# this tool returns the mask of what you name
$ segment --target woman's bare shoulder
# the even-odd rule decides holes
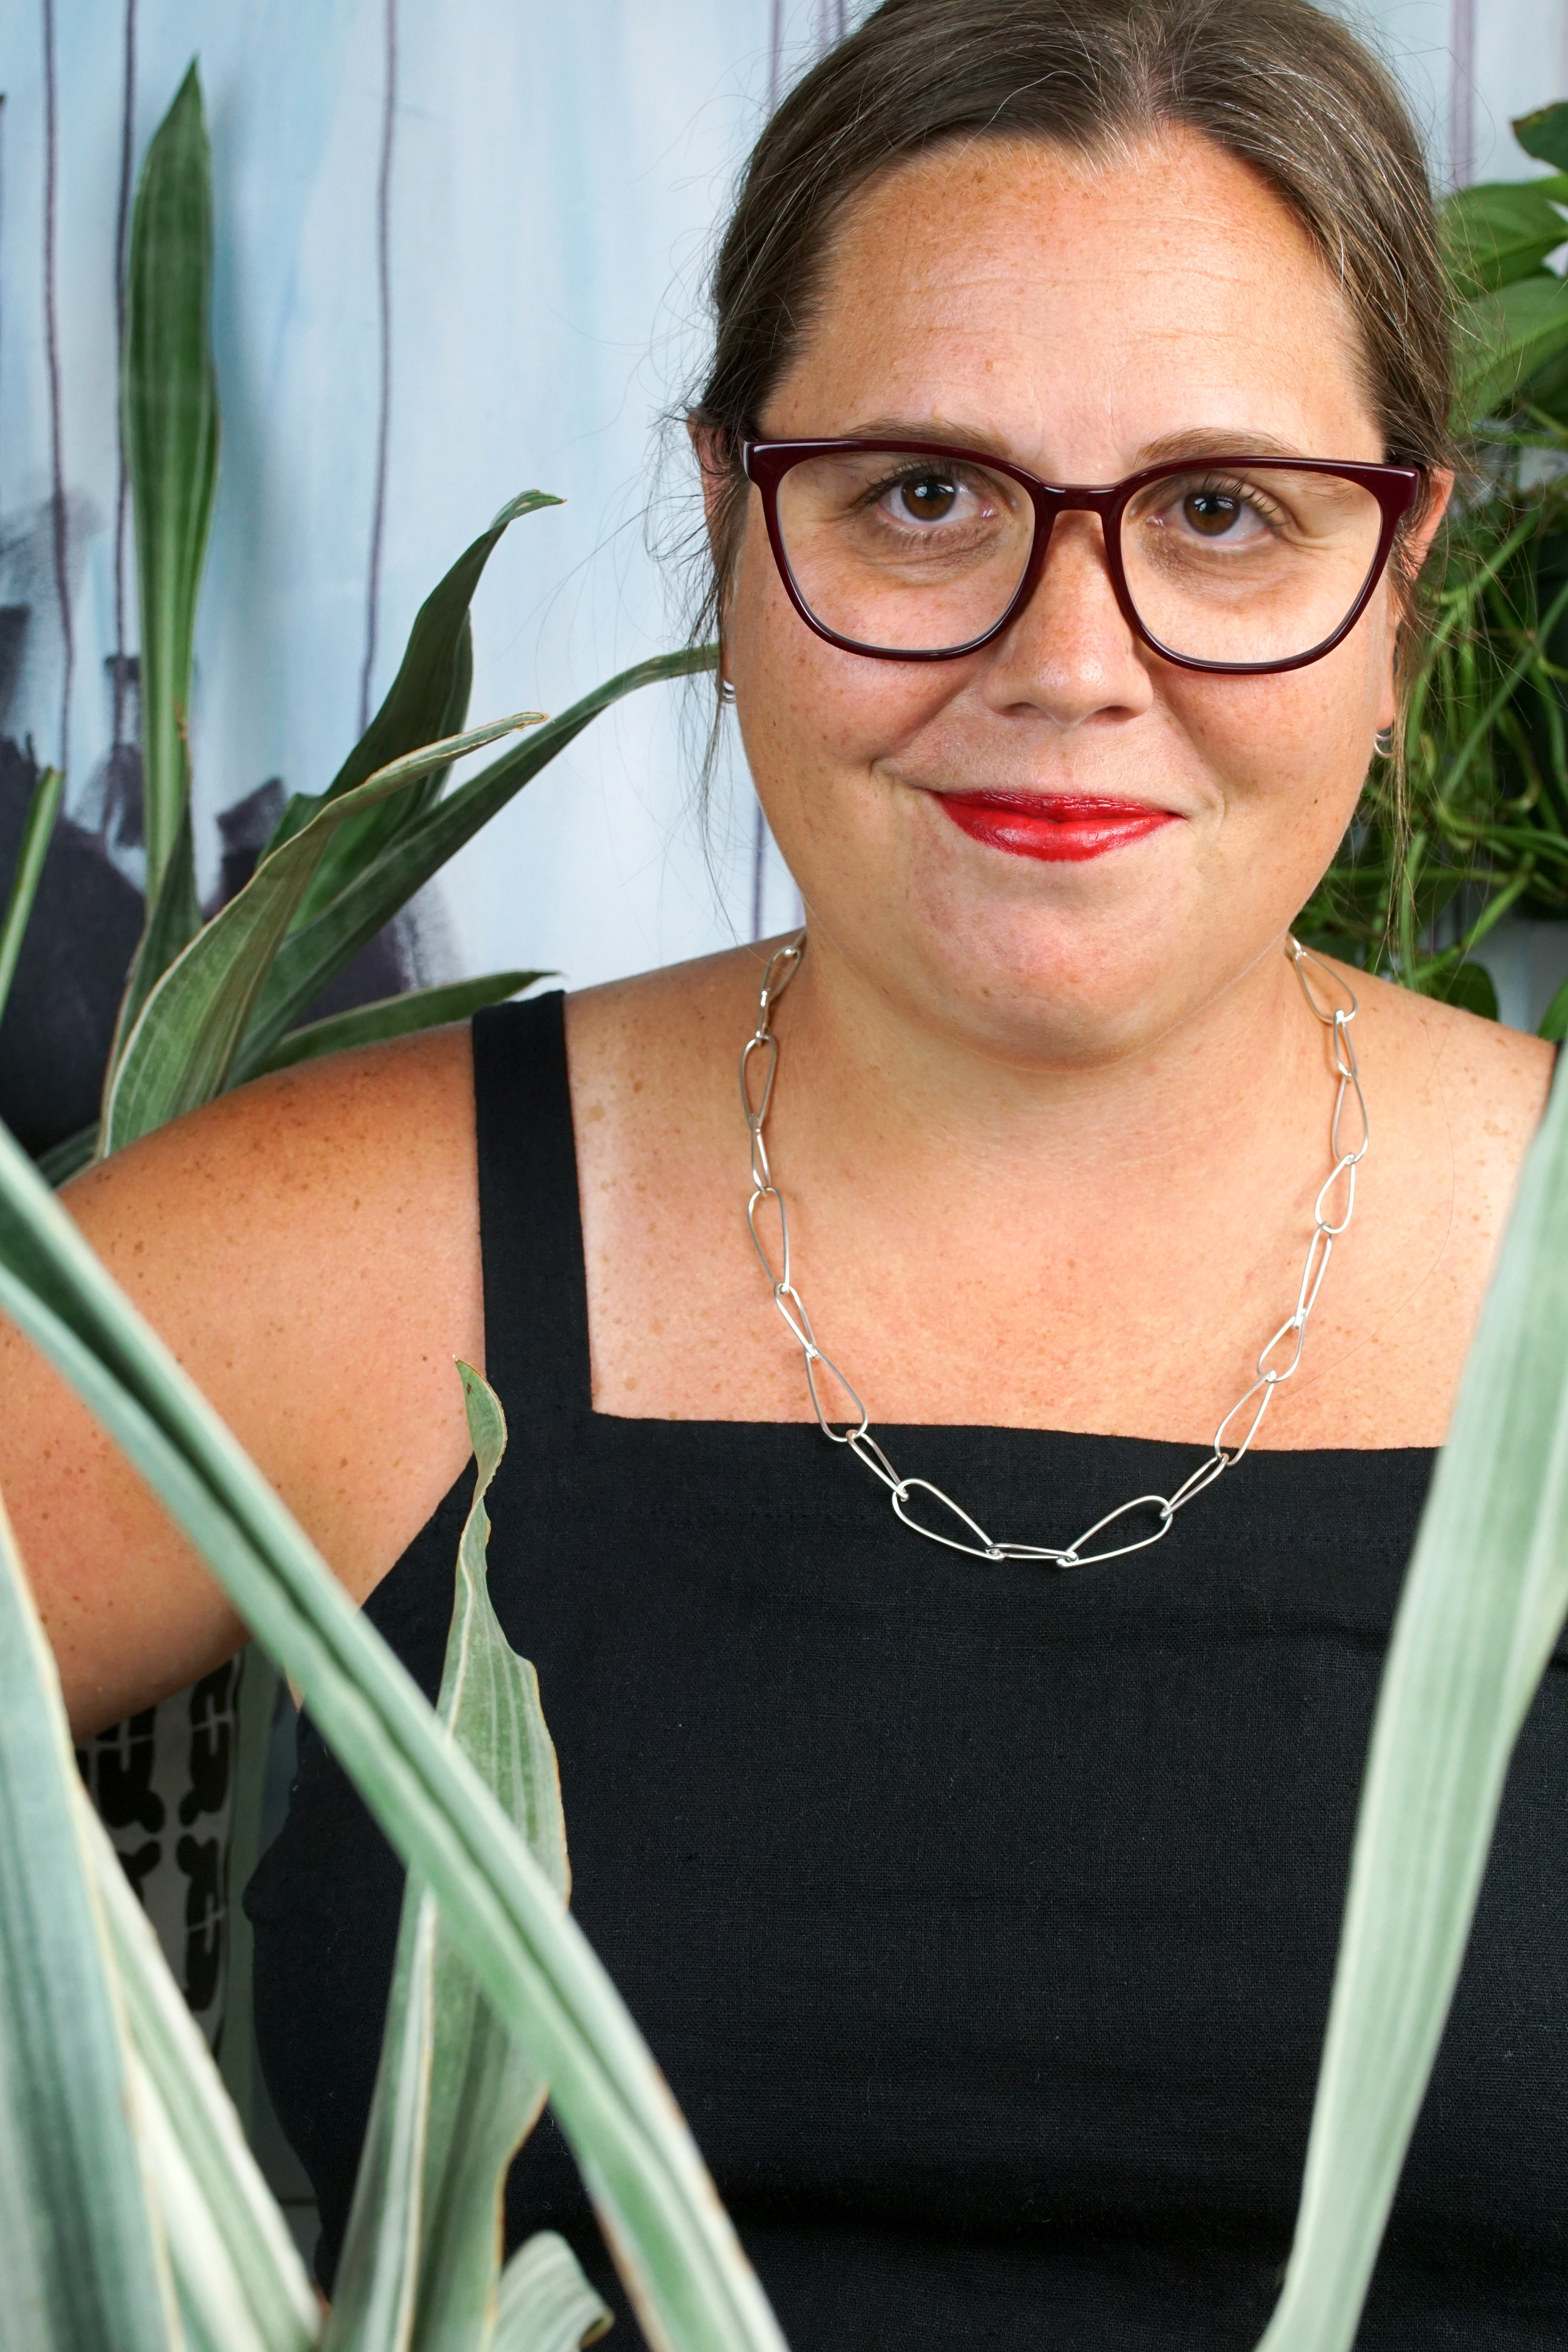
[[[126,1149],[65,1188],[63,1202],[108,1266],[206,1393],[356,1597],[364,1595],[401,1554],[461,1469],[468,1450],[454,1357],[482,1361],[484,1338],[469,1038],[465,1027],[325,1059],[256,1081]],[[237,1630],[195,1560],[114,1451],[15,1335],[0,1330],[0,1475],[79,1726],[113,1717],[207,1669],[236,1644]]]

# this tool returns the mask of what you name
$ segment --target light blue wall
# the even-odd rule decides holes
[[[399,0],[389,223],[392,389],[374,690],[385,688],[415,604],[456,551],[513,490],[534,484],[565,495],[567,508],[517,525],[494,562],[476,607],[476,719],[535,702],[557,709],[610,669],[672,641],[676,623],[643,539],[651,428],[699,364],[703,253],[775,73],[775,0],[576,0],[569,8],[499,0]],[[200,635],[193,745],[209,877],[215,856],[210,815],[273,773],[293,789],[319,788],[356,731],[364,648],[382,369],[376,267],[389,0],[141,0],[136,10],[135,147],[139,153],[193,52],[200,56],[214,147],[218,233],[215,335],[225,425],[221,487]],[[679,691],[661,689],[601,723],[450,869],[448,968],[556,964],[578,983],[716,946],[751,921],[751,806],[739,780],[718,793],[706,848],[693,813]],[[126,0],[52,0],[57,71],[56,261],[63,480],[74,531],[71,789],[79,806],[110,740],[104,660],[115,644],[114,249],[120,154]],[[62,666],[47,529],[53,472],[44,296],[46,0],[9,0],[0,38],[0,599],[37,608],[8,732],[32,731],[41,758],[59,753]],[[1440,169],[1468,142],[1477,176],[1518,170],[1507,118],[1568,90],[1565,0],[1382,0],[1359,11],[1406,77]],[[781,12],[785,73],[838,21],[839,0],[792,0]],[[793,894],[772,870],[764,919],[787,920]],[[1455,108],[1454,46],[1473,59]]]

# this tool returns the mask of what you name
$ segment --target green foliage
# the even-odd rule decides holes
[[[197,598],[216,483],[219,428],[215,374],[209,343],[213,224],[210,152],[195,63],[150,145],[140,175],[131,226],[127,282],[127,330],[121,373],[122,428],[132,496],[141,613],[141,700],[149,905],[155,905],[168,864],[178,853],[190,780],[188,726]]]
[[[1468,459],[1425,583],[1431,628],[1409,679],[1403,791],[1393,761],[1375,761],[1353,831],[1296,927],[1310,943],[1432,994],[1495,1017],[1497,998],[1481,951],[1490,930],[1513,908],[1538,916],[1568,915],[1568,285],[1545,264],[1568,236],[1568,105],[1549,108],[1514,126],[1525,150],[1560,167],[1552,177],[1462,190],[1444,205],[1444,238],[1459,302],[1459,412]]]

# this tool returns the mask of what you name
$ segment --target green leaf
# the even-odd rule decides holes
[[[563,502],[549,493],[530,489],[511,499],[439,583],[416,614],[399,671],[379,711],[326,792],[329,799],[352,790],[372,773],[423,744],[456,735],[466,719],[473,668],[469,607],[488,559],[512,520]],[[411,782],[404,793],[358,818],[337,835],[306,895],[300,917],[306,919],[332,898],[442,793],[449,769],[444,765]]]
[[[1448,268],[1459,295],[1469,298],[1500,289],[1541,270],[1548,256],[1568,241],[1568,224],[1559,207],[1568,201],[1568,177],[1561,173],[1546,179],[1502,184],[1480,184],[1463,189],[1448,198],[1442,207],[1441,228]]]
[[[1397,1615],[1375,1723],[1296,2236],[1282,2297],[1260,2352],[1348,2352],[1465,1949],[1511,1750],[1568,1608],[1568,1101],[1560,1079],[1529,1156],[1429,1496]]]
[[[716,664],[716,647],[709,646],[651,658],[614,677],[534,733],[527,745],[501,758],[451,793],[409,827],[376,864],[349,885],[335,902],[291,933],[280,950],[262,992],[236,1067],[236,1078],[249,1077],[266,1066],[274,1048],[325,986],[442,866],[604,709],[643,686],[710,669]]]
[[[1568,102],[1557,102],[1513,120],[1511,127],[1517,142],[1528,155],[1552,164],[1558,172],[1568,172]]]
[[[74,1791],[80,1833],[89,1852],[139,2067],[140,2104],[151,2125],[152,2164],[188,2334],[223,2352],[307,2352],[319,2333],[319,2308],[279,2210],[259,2171],[209,2051],[168,1968],[152,1925],[126,1881],[122,1866],[78,1782]]]
[[[179,2340],[172,2277],[144,2168],[131,2049],[115,1987],[77,1794],[78,1781],[53,1661],[36,1614],[8,1523],[0,1506],[0,2295],[5,2296],[5,2340],[20,2352],[172,2352]]]
[[[510,2160],[542,2109],[547,2085],[537,2066],[495,2013],[459,1948],[442,1928],[425,1885],[412,1872],[405,1886],[396,1964],[361,2179],[357,2185],[324,2352],[381,2352],[391,2296],[375,2290],[396,2265],[406,2270],[414,2301],[410,2343],[416,2352],[485,2352],[500,2264],[502,2193]],[[455,1598],[436,1716],[497,1797],[564,1904],[569,1882],[559,1777],[532,1667],[509,1649],[489,1601],[486,1564],[489,1523],[484,1501],[506,1445],[506,1427],[498,1401],[473,1368],[459,1365],[477,1465],[475,1496],[459,1545]],[[388,2204],[413,2236],[402,2248],[389,2247]],[[426,2086],[416,2108],[410,2093],[411,2077]]]
[[[37,1166],[47,1181],[57,1189],[95,1158],[99,1129],[96,1121],[92,1126],[78,1131],[39,1156]]]
[[[107,1105],[128,1041],[147,1002],[161,979],[201,931],[203,919],[196,888],[192,813],[188,803],[182,813],[172,852],[165,865],[156,897],[152,900],[144,928],[119,1010],[105,1073],[103,1097]],[[106,1129],[100,1118],[99,1143]]]
[[[1422,991],[1438,1001],[1458,1006],[1481,1017],[1495,1021],[1499,1018],[1499,1006],[1495,985],[1485,964],[1466,959],[1438,972]]]
[[[612,2315],[587,2282],[569,2245],[553,2231],[540,2231],[530,2238],[511,2258],[503,2273],[492,2352],[574,2352],[597,2341],[612,2324]]]
[[[18,1146],[0,1128],[0,1307],[85,1402],[196,1546],[253,1633],[301,1690],[316,1724],[405,1864],[427,1880],[447,1927],[507,2027],[536,2056],[650,2341],[676,2352],[783,2352],[782,2338],[667,2088],[602,1968],[497,1799],[440,1728],[406,1672],[335,1582],[313,1547],[171,1354],[120,1293]]]
[[[1458,343],[1460,376],[1456,412],[1463,424],[1505,412],[1521,394],[1532,373],[1568,349],[1568,284],[1550,274],[1523,278],[1496,293],[1481,296],[1462,305]]]
[[[5,911],[0,919],[0,1021],[3,1016],[41,877],[49,842],[57,818],[65,781],[62,771],[51,768],[43,772],[30,800]]]
[[[163,975],[141,1011],[110,1085],[100,1150],[111,1152],[215,1096],[227,1085],[241,1041],[278,948],[330,835],[337,826],[451,759],[537,719],[539,714],[521,713],[423,749],[393,762],[350,793],[324,803],[308,824],[263,860],[247,884],[204,929]]]
[[[126,286],[126,335],[121,362],[122,425],[134,520],[141,617],[140,677],[148,900],[155,901],[188,799],[190,776],[187,735],[196,606],[216,482],[219,430],[216,381],[209,343],[213,232],[210,151],[195,62],[149,147],[141,169],[131,223]]]
[[[511,998],[553,972],[519,970],[417,990],[353,1008],[290,1032],[268,1056],[263,1068],[275,1071],[302,1061],[467,1019],[480,1008]]]
[[[253,1643],[236,1660],[235,1706],[237,1727],[235,1738],[232,1806],[226,1867],[229,1890],[222,2021],[217,2050],[222,2081],[247,2137],[254,2135],[257,2111],[257,2071],[254,2025],[254,1933],[243,1903],[233,1897],[246,1886],[260,1858],[267,1770],[281,1678],[265,1653]]]
[[[1564,981],[1553,995],[1542,1020],[1538,1033],[1542,1038],[1550,1042],[1560,1042],[1568,1035],[1568,979]]]

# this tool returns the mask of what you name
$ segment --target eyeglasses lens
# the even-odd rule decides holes
[[[1379,502],[1364,485],[1318,470],[1218,466],[1164,475],[1137,492],[1122,517],[1121,543],[1127,589],[1143,626],[1162,647],[1189,659],[1239,666],[1291,660],[1332,638],[1355,604],[1375,562],[1383,525]],[[985,635],[1007,613],[1028,567],[1035,530],[1034,505],[1021,485],[977,463],[852,449],[812,457],[791,467],[779,484],[777,516],[789,569],[801,599],[823,627],[867,650],[896,653],[955,651]],[[1049,560],[1037,595],[1051,593]]]

